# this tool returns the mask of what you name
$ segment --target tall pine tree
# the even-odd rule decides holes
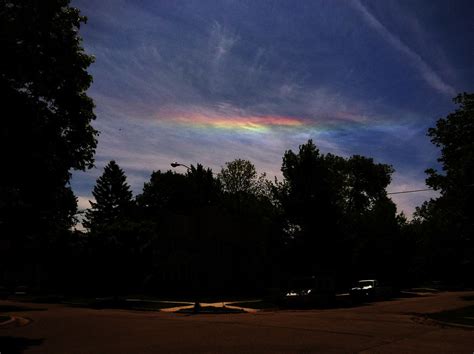
[[[86,219],[83,225],[90,230],[103,226],[108,225],[127,215],[132,205],[132,193],[129,186],[126,181],[126,177],[124,171],[119,167],[115,161],[110,161],[108,165],[104,167],[104,173],[98,179],[92,193],[96,201],[91,203],[91,208],[86,211]]]

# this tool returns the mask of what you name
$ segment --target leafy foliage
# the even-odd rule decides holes
[[[0,44],[3,52],[0,58],[0,95],[2,99],[2,127],[0,131],[0,155],[5,168],[0,175],[0,240],[5,256],[0,257],[0,266],[6,273],[17,274],[11,281],[45,286],[59,271],[57,267],[63,259],[63,254],[70,254],[66,240],[75,220],[77,201],[69,185],[71,169],[84,170],[93,166],[97,132],[90,123],[95,119],[93,102],[86,92],[93,79],[86,70],[94,59],[84,52],[78,32],[80,27],[86,20],[78,10],[69,6],[69,0],[38,1],[34,0],[16,1],[0,1]],[[17,262],[20,258],[28,262]]]
[[[465,196],[466,191],[470,197],[474,193],[472,189],[474,182],[474,94],[463,93],[454,98],[454,102],[459,105],[459,109],[438,121],[436,127],[428,129],[428,135],[431,139],[432,143],[441,149],[441,157],[437,160],[442,164],[443,174],[431,168],[426,171],[429,176],[427,180],[427,184],[437,190],[440,190],[443,195],[454,194],[457,198]]]
[[[353,275],[375,271],[367,265],[377,260],[380,270],[390,266],[390,244],[397,235],[398,227],[396,216],[396,208],[392,201],[387,198],[385,189],[390,182],[393,169],[389,165],[377,164],[371,159],[356,155],[348,159],[330,154],[322,154],[310,139],[306,144],[300,145],[298,153],[287,151],[283,158],[282,170],[285,180],[280,186],[279,197],[287,223],[285,230],[287,235],[289,268],[295,273],[328,272],[337,273],[340,278],[349,278]],[[382,243],[387,244],[385,253],[372,251],[381,248]],[[385,255],[375,259],[375,255]]]
[[[227,162],[218,175],[218,178],[221,184],[223,193],[222,199],[223,203],[229,211],[239,213],[241,217],[245,214],[248,216],[252,215],[269,216],[275,209],[275,202],[273,192],[274,185],[267,179],[265,173],[258,175],[255,167],[251,161],[240,159],[236,159],[230,162]]]
[[[265,195],[267,186],[264,173],[259,176],[258,175],[254,165],[250,161],[241,159],[237,159],[226,163],[224,168],[222,168],[218,176],[219,179],[222,185],[223,191],[233,194],[241,193],[259,195]]]
[[[93,78],[86,72],[94,58],[84,53],[78,31],[85,18],[79,15],[79,10],[69,7],[68,0],[56,0],[45,2],[28,0],[24,1],[1,1],[0,6],[0,26],[2,53],[0,60],[0,94],[2,98],[4,115],[0,139],[3,163],[9,167],[0,177],[2,209],[2,224],[16,228],[19,233],[31,233],[27,226],[19,224],[19,220],[24,216],[42,233],[49,232],[58,225],[67,229],[71,224],[76,205],[72,192],[67,185],[70,177],[70,169],[83,170],[92,166],[97,133],[90,124],[95,117],[93,101],[85,94]],[[35,177],[31,177],[31,171],[35,171]]]
[[[158,171],[154,171],[151,176],[150,181],[144,184],[143,193],[137,196],[137,202],[143,213],[157,215],[167,212],[182,214],[188,213],[192,208],[215,204],[219,198],[220,190],[220,186],[219,181],[215,179],[210,169],[205,169],[202,165],[198,164],[197,166],[191,166],[185,175],[170,171],[164,172]]]
[[[441,172],[432,168],[425,171],[429,175],[425,182],[434,189],[440,191],[440,197],[430,200],[417,209],[412,227],[416,232],[416,236],[420,239],[426,272],[442,278],[447,281],[461,283],[469,280],[474,269],[474,221],[473,217],[474,177],[474,94],[463,93],[454,98],[454,102],[458,104],[459,108],[445,118],[439,119],[435,127],[429,129],[428,134],[434,144],[441,149],[441,155],[438,160],[442,166]]]

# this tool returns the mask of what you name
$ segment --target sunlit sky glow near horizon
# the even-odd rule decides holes
[[[238,158],[248,159],[270,176],[280,177],[281,160],[285,150],[297,148],[311,138],[324,154],[329,152],[347,157],[356,154],[373,157],[376,161],[391,164],[396,170],[389,191],[424,188],[424,169],[435,166],[439,151],[426,138],[426,130],[455,108],[451,100],[457,92],[473,91],[474,75],[472,43],[474,39],[473,1],[364,1],[360,0],[280,1],[189,0],[185,1],[123,0],[74,0],[72,4],[82,10],[89,22],[80,29],[85,49],[97,59],[89,70],[95,80],[88,93],[95,100],[97,120],[93,124],[100,132],[95,168],[85,173],[74,172],[72,185],[82,207],[86,207],[96,180],[109,160],[114,159],[126,172],[135,194],[139,193],[153,170],[168,170],[173,160],[188,164],[201,163],[217,171],[228,161]],[[411,214],[415,207],[433,195],[431,191],[393,196],[399,209]]]

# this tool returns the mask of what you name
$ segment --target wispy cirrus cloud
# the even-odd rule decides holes
[[[73,0],[89,18],[89,23],[81,29],[87,51],[97,57],[90,69],[95,81],[89,92],[94,99],[98,118],[94,124],[101,132],[96,157],[96,168],[86,173],[74,173],[73,186],[78,195],[88,196],[104,165],[113,159],[124,169],[135,194],[139,193],[153,170],[168,170],[173,160],[189,164],[201,163],[216,170],[237,157],[252,160],[260,170],[279,177],[283,153],[312,139],[322,151],[347,156],[358,154],[374,157],[377,161],[393,165],[397,171],[391,190],[424,184],[423,170],[436,162],[436,151],[425,136],[426,129],[440,116],[451,109],[449,98],[460,71],[451,64],[452,55],[446,56],[442,45],[421,45],[428,42],[426,30],[438,30],[438,24],[429,19],[422,24],[413,16],[402,16],[392,23],[382,14],[402,13],[397,2],[380,2],[376,11],[360,2],[313,1],[288,3],[269,0],[264,2],[208,1],[176,1],[172,2],[109,0],[93,3],[87,0]],[[405,198],[397,202],[402,209],[411,211],[419,200]],[[433,96],[433,89],[443,94]],[[354,17],[354,7],[360,15]],[[360,26],[363,20],[369,26]]]
[[[214,59],[215,64],[219,63],[229,52],[237,41],[239,37],[234,34],[228,32],[219,22],[215,21],[212,26],[210,40],[209,40]]]

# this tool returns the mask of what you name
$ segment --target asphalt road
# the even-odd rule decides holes
[[[102,353],[177,353],[181,352],[202,353],[277,353],[281,352],[362,353],[474,353],[474,330],[442,326],[416,315],[472,305],[474,300],[462,299],[467,296],[473,297],[474,292],[448,292],[424,297],[414,297],[374,303],[357,307],[325,310],[283,311],[268,311],[244,314],[206,315],[183,315],[161,312],[141,312],[122,310],[98,310],[68,307],[61,305],[40,305],[0,301],[0,312],[32,320],[28,323],[20,321],[17,325],[0,326],[0,354],[13,353]]]

